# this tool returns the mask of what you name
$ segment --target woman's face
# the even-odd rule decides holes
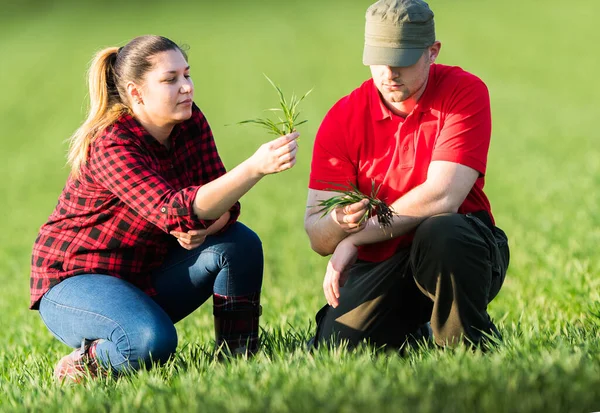
[[[142,110],[145,119],[158,126],[165,126],[179,123],[191,117],[194,87],[190,75],[190,68],[182,53],[178,50],[170,50],[154,55],[150,59],[154,67],[146,74],[142,85],[137,88],[139,96],[132,96],[134,102],[141,101],[141,105],[137,103],[137,109]]]

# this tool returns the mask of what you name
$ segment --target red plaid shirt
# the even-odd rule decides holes
[[[85,273],[107,274],[128,280],[150,295],[155,294],[149,274],[163,262],[169,249],[179,245],[169,231],[186,231],[210,226],[214,221],[199,220],[193,211],[193,204],[198,187],[223,175],[225,170],[216,148],[210,128],[202,112],[194,104],[192,118],[175,126],[170,137],[170,149],[166,148],[144,130],[142,126],[130,115],[123,116],[91,144],[87,163],[82,166],[79,179],[69,178],[54,210],[47,223],[42,226],[33,248],[30,287],[31,297],[30,308],[37,309],[42,295],[53,286],[69,277]],[[240,206],[237,202],[231,209],[230,225],[239,216]]]

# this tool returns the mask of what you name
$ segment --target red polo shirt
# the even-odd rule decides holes
[[[316,190],[340,189],[329,183],[346,185],[350,182],[357,184],[362,193],[370,193],[373,179],[381,188],[378,197],[390,204],[426,180],[430,161],[448,161],[465,165],[479,171],[480,175],[458,212],[463,213],[485,210],[491,213],[489,201],[483,191],[486,165],[491,133],[491,119],[489,95],[485,85],[479,78],[457,67],[434,64],[431,68],[426,90],[412,112],[405,118],[395,115],[384,105],[372,79],[366,81],[349,95],[338,101],[327,114],[318,131],[314,145],[309,187]],[[390,258],[399,246],[409,245],[413,236],[413,232],[384,242],[359,247],[359,259],[377,262]]]

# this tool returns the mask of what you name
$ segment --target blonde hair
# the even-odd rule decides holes
[[[78,178],[82,165],[86,164],[90,145],[105,129],[113,124],[125,113],[132,114],[126,88],[126,84],[131,81],[141,84],[148,71],[152,69],[151,57],[159,53],[170,50],[179,50],[187,60],[187,55],[176,43],[162,36],[147,35],[134,38],[123,48],[113,47],[105,48],[96,54],[90,66],[88,73],[88,82],[90,105],[86,120],[82,124],[69,139],[70,143],[68,154],[68,162],[71,167],[71,177]]]

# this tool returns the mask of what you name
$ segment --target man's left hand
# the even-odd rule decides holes
[[[343,239],[337,246],[328,264],[323,284],[323,288],[328,304],[335,308],[339,305],[340,289],[345,283],[347,279],[350,266],[356,262],[358,254],[358,248],[348,239]]]

